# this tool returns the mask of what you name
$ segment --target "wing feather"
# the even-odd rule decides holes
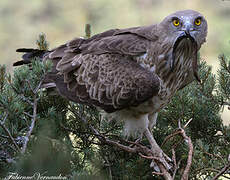
[[[147,52],[150,47],[151,43],[157,40],[157,36],[154,35],[155,26],[149,26],[147,27],[138,27],[120,30],[118,29],[113,29],[100,34],[95,35],[88,39],[76,38],[69,42],[53,50],[46,55],[45,59],[50,59],[55,62],[56,69],[47,76],[55,83],[61,95],[73,101],[90,105],[98,106],[108,112],[112,112],[131,106],[136,106],[152,97],[158,93],[160,84],[157,75],[144,68],[132,59]]]
[[[159,80],[157,76],[149,71],[142,67],[131,59],[126,56],[124,56],[117,54],[110,54],[94,55],[89,54],[81,56],[83,59],[80,68],[76,69],[72,73],[65,73],[70,74],[68,81],[64,80],[67,86],[65,92],[68,96],[69,91],[74,92],[77,100],[76,102],[79,102],[88,104],[92,104],[100,107],[108,112],[112,112],[131,106],[136,106],[150,98],[158,93],[159,89]]]
[[[92,43],[87,44],[83,44],[79,47],[83,55],[84,54],[94,54],[98,55],[108,53],[114,53],[128,55],[137,56],[145,53],[148,47],[149,47],[150,41],[142,37],[138,36],[134,34],[122,34],[120,35],[106,37],[98,41],[96,41]]]

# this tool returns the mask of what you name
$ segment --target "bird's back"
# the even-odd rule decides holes
[[[53,63],[53,67],[51,72],[47,74],[46,81],[43,87],[50,86],[50,81],[55,84],[61,95],[75,102],[83,103],[96,106],[101,108],[108,112],[112,112],[132,106],[137,106],[158,93],[159,87],[159,78],[153,73],[139,64],[135,58],[144,55],[151,42],[151,38],[156,39],[156,37],[150,35],[144,31],[140,31],[140,29],[152,29],[153,25],[148,27],[133,28],[121,30],[116,29],[107,31],[103,33],[94,36],[88,39],[77,38],[48,52],[43,52],[32,49],[28,50],[24,49],[19,49],[20,52],[25,51],[24,60],[16,63],[13,65],[21,65],[23,62],[28,63],[29,58],[35,57],[40,52],[39,56],[43,60],[51,60]]]

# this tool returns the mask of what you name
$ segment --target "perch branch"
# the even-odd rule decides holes
[[[146,147],[141,145],[136,146],[132,148],[128,146],[123,145],[118,142],[111,140],[106,137],[98,132],[94,127],[90,125],[86,119],[78,114],[78,113],[73,110],[75,109],[71,109],[71,113],[72,112],[84,123],[88,125],[91,130],[98,138],[101,142],[108,145],[112,145],[117,147],[121,149],[130,153],[136,153],[140,155],[142,157],[144,157],[148,159],[156,160],[157,164],[161,170],[162,174],[167,180],[171,180],[172,178],[170,174],[165,167],[165,165],[163,165],[162,160],[158,158],[155,158],[154,155],[153,151]],[[151,135],[147,132],[146,131],[147,137],[151,138]],[[163,152],[162,151],[159,147],[159,152]],[[152,144],[153,147],[156,144]],[[148,156],[146,156],[142,154],[146,154]],[[158,175],[160,174],[158,173],[157,173]],[[134,143],[129,143],[132,144]],[[152,140],[151,142],[153,142]]]
[[[187,136],[184,129],[181,128],[180,131],[181,129],[181,134],[186,142],[188,143],[189,150],[188,155],[187,164],[182,176],[182,180],[187,180],[188,178],[189,173],[192,163],[193,147],[193,145],[190,137]]]
[[[132,147],[124,145],[119,142],[112,140],[105,136],[105,134],[101,134],[99,131],[89,124],[86,118],[80,115],[75,111],[74,107],[70,105],[70,111],[85,124],[88,126],[92,133],[93,134],[97,137],[102,144],[105,144],[115,146],[127,152],[132,153],[136,153],[143,158],[148,159],[154,160],[161,172],[153,172],[154,175],[160,175],[164,177],[165,179],[170,180],[174,179],[177,170],[178,170],[180,162],[176,163],[175,150],[174,153],[173,159],[175,168],[176,168],[173,173],[173,178],[171,175],[169,171],[170,167],[166,160],[170,161],[170,157],[169,159],[166,154],[164,154],[160,147],[157,144],[157,148],[155,148],[157,143],[156,142],[153,138],[151,134],[151,132],[146,130],[144,133],[153,148],[150,149],[145,146],[138,144],[134,142],[125,141],[125,139],[123,142],[134,145],[136,146]],[[181,135],[186,142],[187,142],[189,150],[188,155],[187,163],[181,179],[183,180],[187,180],[191,166],[192,162],[193,149],[193,145],[191,140],[186,134],[184,129],[183,128],[186,128],[192,120],[191,118],[181,129],[181,127],[180,120],[179,123],[179,127],[177,131],[167,137],[163,144],[169,139],[177,135]],[[157,155],[162,154],[162,156],[158,157],[157,156]],[[163,158],[160,157],[165,157]]]
[[[166,161],[164,157],[164,155],[167,159],[169,158],[165,155],[164,154],[162,150],[158,145],[152,135],[150,131],[149,130],[148,128],[144,133],[148,140],[151,145],[151,151],[153,156],[162,156],[158,158],[160,159],[158,160],[153,161],[156,163],[159,168],[165,179],[170,180],[172,180],[172,177],[168,171],[170,170],[170,166],[169,165]]]
[[[179,127],[175,132],[170,135],[166,137],[162,144],[163,145],[170,139],[177,135],[181,135],[186,143],[188,144],[189,151],[188,153],[188,157],[186,166],[181,179],[183,180],[187,180],[188,178],[188,177],[192,162],[193,149],[193,145],[191,140],[190,137],[187,136],[184,129],[187,127],[192,120],[191,118],[184,126],[182,129],[180,119],[178,122],[178,127]],[[176,163],[175,150],[174,150],[178,144],[178,142],[175,147],[175,144],[172,150],[172,153],[173,157],[172,157],[174,164],[175,169],[173,175],[173,179],[175,176],[176,172],[179,167],[179,162],[177,165]]]

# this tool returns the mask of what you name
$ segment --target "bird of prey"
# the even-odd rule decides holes
[[[27,64],[35,57],[39,57],[42,61],[51,60],[53,63],[52,71],[47,74],[43,87],[48,87],[55,86],[61,95],[74,102],[95,106],[125,121],[125,130],[128,134],[134,132],[144,133],[147,137],[155,154],[162,157],[162,152],[157,154],[159,147],[156,143],[150,131],[157,118],[157,114],[170,100],[175,93],[190,83],[195,79],[199,81],[197,61],[197,53],[201,46],[206,41],[207,31],[207,22],[202,14],[193,10],[184,10],[178,11],[168,16],[159,23],[154,25],[135,27],[124,29],[112,29],[95,35],[88,39],[80,38],[76,38],[52,50],[48,51],[33,49],[18,49],[17,52],[24,52],[23,60],[14,63],[14,66]]]

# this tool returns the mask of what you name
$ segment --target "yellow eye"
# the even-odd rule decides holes
[[[178,26],[180,25],[180,21],[178,19],[174,19],[173,21],[173,25],[177,27]]]
[[[194,24],[198,26],[201,25],[201,18],[197,18],[194,23],[196,23]]]

